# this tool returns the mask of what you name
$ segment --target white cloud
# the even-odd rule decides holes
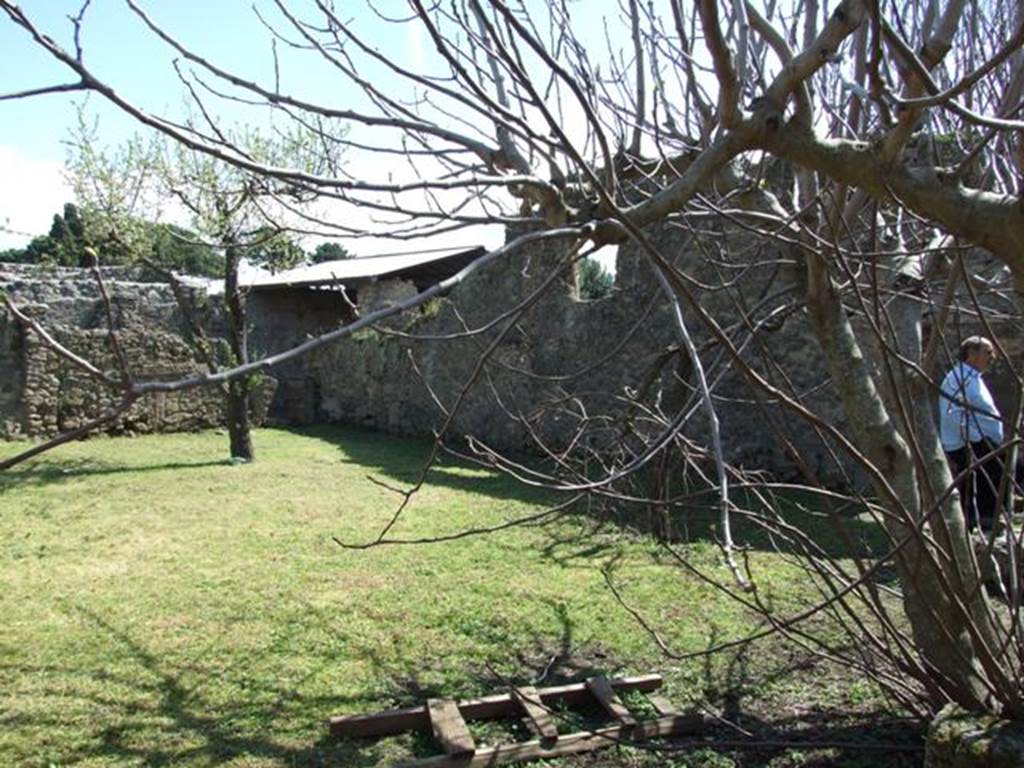
[[[55,161],[37,159],[24,154],[15,147],[0,145],[0,250],[23,246],[34,236],[46,233],[50,227],[53,215],[61,210],[64,203],[70,200],[72,193],[63,176],[63,164]]]

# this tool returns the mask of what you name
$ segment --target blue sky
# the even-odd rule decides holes
[[[76,122],[76,106],[86,97],[80,93],[57,93],[0,103],[0,225],[16,232],[36,234],[47,229],[52,215],[70,194],[60,179],[69,127]],[[171,64],[175,52],[153,36],[121,0],[94,0],[85,17],[81,39],[86,67],[132,101],[158,113],[176,112],[184,101],[183,90]],[[251,0],[179,0],[155,2],[145,4],[147,12],[170,32],[223,67],[268,84],[273,84],[274,72],[269,35],[252,10]],[[0,92],[7,93],[75,80],[69,71],[35,45],[25,31],[0,14]],[[283,89],[295,95],[312,97],[342,107],[358,106],[361,95],[351,87],[340,87],[336,75],[309,56],[297,56],[285,46],[277,45]],[[28,0],[20,5],[38,27],[68,50],[73,50],[73,26],[67,18],[79,12],[80,0]],[[371,25],[378,46],[412,65],[421,64],[422,46],[408,29],[380,23],[373,15],[360,8],[356,24]],[[140,125],[96,95],[88,97],[88,112],[98,118],[102,143],[114,146],[140,130]],[[23,244],[25,235],[0,232],[0,248]],[[227,109],[228,120],[253,120],[243,109]],[[271,3],[257,3],[268,18],[278,18]]]

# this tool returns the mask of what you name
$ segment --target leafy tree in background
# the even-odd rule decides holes
[[[317,264],[327,262],[352,258],[352,254],[343,246],[336,242],[325,242],[318,245],[314,250],[312,254],[312,262]]]
[[[0,262],[8,262],[69,267],[89,267],[95,262],[102,265],[126,265],[147,261],[183,274],[207,277],[223,277],[223,258],[215,249],[199,240],[196,233],[180,226],[136,219],[130,222],[129,228],[138,232],[138,236],[129,248],[119,237],[95,225],[87,224],[84,215],[74,203],[66,203],[62,213],[55,214],[49,233],[35,237],[25,248],[13,248],[0,252]],[[299,247],[291,244],[292,251]]]
[[[216,278],[224,278],[224,260],[215,248],[201,241],[195,232],[173,224],[160,224],[148,222],[143,224],[149,244],[148,257],[155,263],[165,268],[182,274]]]
[[[76,205],[69,202],[64,205],[62,214],[55,214],[52,223],[49,233],[49,237],[54,247],[55,262],[61,266],[80,266],[84,267],[93,266],[95,262],[95,252],[87,249],[87,240],[84,223]]]
[[[303,248],[294,242],[287,234],[272,227],[263,227],[253,233],[252,239],[253,245],[245,250],[245,259],[251,264],[269,269],[276,272],[297,266],[307,261],[307,255]]]
[[[95,254],[85,249],[89,243],[80,211],[74,203],[69,202],[64,205],[62,212],[54,214],[49,233],[35,237],[24,249],[9,249],[0,254],[1,261],[42,264],[67,267],[92,266]]]
[[[585,258],[580,262],[578,277],[580,298],[584,300],[595,300],[607,297],[614,291],[614,276],[604,268],[603,264],[592,258]]]
[[[231,367],[250,362],[245,288],[238,279],[243,262],[277,271],[305,262],[306,254],[281,223],[287,213],[292,214],[312,197],[303,187],[282,182],[271,182],[219,159],[157,136],[148,142],[137,136],[110,152],[99,142],[95,127],[80,110],[67,165],[96,241],[102,237],[127,253],[161,271],[172,285],[197,341],[206,335],[199,329],[174,272],[199,272],[224,278],[223,298]],[[308,158],[312,144],[301,130],[272,137],[247,129],[232,132],[190,115],[186,124],[192,132],[212,131],[261,162],[285,165],[296,163],[315,170],[321,163],[334,163],[333,156]],[[224,383],[230,456],[247,462],[255,458],[250,421],[252,395],[261,378],[257,375],[234,378]],[[206,345],[200,345],[211,373],[222,366]],[[173,208],[177,219],[188,218],[188,228],[160,221]],[[142,217],[156,216],[156,223]]]

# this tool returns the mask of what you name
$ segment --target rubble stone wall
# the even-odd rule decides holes
[[[567,243],[550,242],[473,275],[443,299],[395,320],[388,328],[361,332],[315,354],[308,363],[319,398],[315,405],[319,420],[351,423],[396,434],[431,436],[457,404],[451,435],[468,434],[496,450],[535,452],[541,445],[556,449],[580,438],[602,450],[613,450],[618,442],[649,438],[662,427],[651,415],[669,420],[682,410],[692,411],[685,434],[706,444],[708,422],[695,396],[693,371],[687,354],[681,352],[669,305],[661,298],[652,270],[633,246],[619,248],[616,289],[609,298],[582,302],[575,294],[576,277],[571,267],[560,269]],[[729,460],[744,466],[792,475],[793,464],[783,447],[788,439],[806,450],[820,471],[830,465],[826,450],[812,431],[793,424],[776,403],[753,400],[748,386],[696,316],[694,306],[683,310],[711,379],[716,380],[716,403]],[[763,369],[760,344],[770,344],[774,354],[786,360],[793,384],[832,420],[841,421],[840,413],[819,386],[823,380],[819,353],[803,316],[792,312],[743,351],[750,364]],[[656,233],[663,246],[689,273],[715,284],[711,272],[729,269],[691,246],[689,239],[671,232]],[[737,323],[734,292],[694,290],[701,305],[725,327]],[[519,315],[478,332],[500,313],[530,299],[554,270],[558,273],[546,292]],[[760,270],[735,268],[745,279],[742,294],[772,283],[772,263]],[[480,356],[494,343],[487,365],[478,368]],[[475,333],[451,339],[470,328]]]
[[[98,383],[96,379],[61,356],[34,333],[25,333],[24,348],[25,369],[23,426],[24,435],[47,436],[74,429],[116,407],[120,399],[118,392]],[[219,426],[223,423],[223,393],[217,386],[148,395],[135,402],[107,431],[139,433],[194,430]],[[130,328],[117,331],[118,342],[135,380],[139,381],[180,378],[203,369],[196,362],[193,351],[177,333],[151,328]],[[120,372],[107,330],[61,327],[49,332],[60,344],[116,376]]]
[[[79,427],[115,407],[121,396],[51,348],[35,331],[22,325],[10,312],[0,313],[0,426],[4,437],[46,437]],[[117,379],[121,368],[110,339],[108,308],[97,280],[90,271],[0,264],[0,287],[23,312],[37,321],[55,341]],[[177,379],[206,369],[183,335],[183,323],[174,295],[168,286],[148,280],[144,270],[105,267],[101,273],[110,301],[109,309],[118,343],[134,380]],[[219,387],[207,387],[144,396],[105,431],[138,433],[198,429],[223,425],[224,395]],[[216,305],[199,292],[199,312],[204,323],[216,330]]]

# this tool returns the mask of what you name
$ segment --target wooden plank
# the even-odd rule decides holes
[[[607,678],[602,676],[586,680],[587,687],[604,709],[614,718],[624,725],[635,726],[637,722],[618,696]]]
[[[678,708],[673,705],[669,700],[662,696],[658,695],[648,695],[647,698],[654,708],[658,715],[663,717],[672,715],[678,713]]]
[[[427,708],[433,733],[442,748],[448,755],[462,757],[473,754],[476,749],[473,739],[455,701],[451,699],[428,699]]]
[[[413,730],[425,730],[430,728],[430,720],[425,706],[396,709],[376,713],[339,716],[332,717],[328,722],[329,736],[356,738],[387,735]],[[459,710],[465,720],[486,720],[514,716],[520,711],[520,706],[509,692],[459,702]],[[538,689],[538,693],[543,703],[550,707],[556,704],[579,705],[592,697],[585,683],[575,683]],[[654,674],[609,680],[614,690],[649,693],[660,688],[664,682],[661,675]]]
[[[620,724],[595,730],[561,735],[557,743],[550,745],[541,740],[481,748],[470,758],[457,758],[447,755],[425,758],[402,764],[399,768],[484,768],[495,765],[542,759],[552,759],[575,753],[597,750],[633,740],[648,739],[697,733],[706,726],[706,718],[700,715],[676,715],[644,722],[636,726]]]
[[[540,695],[533,686],[524,686],[517,688],[513,688],[511,692],[519,703],[532,724],[535,732],[540,736],[542,740],[550,743],[558,740],[558,731],[546,706],[542,702]]]

